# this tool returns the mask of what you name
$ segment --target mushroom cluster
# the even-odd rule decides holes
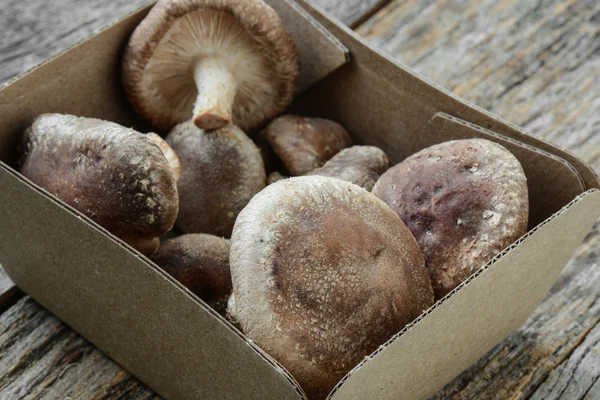
[[[426,148],[390,168],[390,158],[378,147],[354,144],[345,128],[330,119],[282,114],[291,103],[298,77],[300,55],[276,13],[261,0],[159,0],[129,39],[122,61],[123,84],[134,109],[167,139],[155,133],[143,134],[108,121],[57,114],[43,114],[24,133],[21,173],[84,214],[145,255],[204,302],[226,318],[291,372],[311,399],[323,399],[348,371],[526,232],[528,219],[528,194],[525,174],[517,159],[502,146],[483,139],[452,141]],[[159,238],[176,225],[181,235],[159,244]]]

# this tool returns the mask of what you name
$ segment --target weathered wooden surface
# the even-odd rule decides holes
[[[425,77],[505,119],[523,127],[534,134],[573,151],[600,171],[600,44],[600,3],[596,0],[443,0],[400,0],[389,4],[358,29],[372,43]]]
[[[426,77],[540,136],[573,150],[600,172],[600,3],[594,0],[487,0],[469,1],[397,0],[385,7],[358,29],[370,41]],[[483,398],[600,399],[600,223],[596,225],[545,301],[526,324],[443,390],[436,398],[478,399]],[[5,310],[0,306],[0,398],[129,398],[154,398],[152,392],[26,296]],[[146,1],[79,2],[68,0],[45,2],[38,0],[8,0],[0,9],[0,83],[97,30],[108,22],[137,7]],[[4,288],[14,291],[12,284],[4,284],[0,271],[0,299]],[[318,0],[332,4],[359,4],[338,0]]]
[[[113,0],[109,2],[103,2],[72,0],[55,0],[48,2],[37,0],[4,0],[0,9],[0,86],[11,79],[67,48],[88,37],[110,23],[152,2],[151,0]],[[311,0],[342,21],[349,24],[356,22],[364,15],[388,2],[388,0]],[[0,265],[0,307],[16,294],[16,289],[10,280],[2,270]]]
[[[29,298],[25,298],[13,305],[23,295],[13,284],[0,266],[0,399],[38,398],[45,399],[68,398],[89,399],[148,399],[156,397],[151,391]],[[0,9],[0,84],[4,83],[81,40],[86,38],[109,23],[149,3],[149,0],[115,0],[108,2],[69,0],[54,0],[50,2],[39,0],[4,0]],[[360,19],[361,15],[380,3],[380,0],[346,0],[342,1],[312,0],[325,8],[337,18],[347,23],[352,23]]]
[[[131,376],[81,337],[28,297],[22,299],[0,316],[0,399],[64,399],[68,398],[87,399],[155,399],[159,398],[151,390]]]
[[[355,27],[375,12],[386,4],[390,2],[390,0],[308,0],[311,2],[316,4],[345,24],[351,27]]]
[[[392,2],[357,30],[372,43],[422,75],[446,88],[541,137],[574,151],[600,173],[600,2],[593,0],[529,0],[503,0],[457,1],[408,0]],[[483,398],[600,399],[600,224],[597,224],[562,275],[551,293],[526,324],[448,386],[436,398],[478,399]]]

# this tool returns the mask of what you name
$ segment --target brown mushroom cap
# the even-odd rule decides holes
[[[266,127],[264,132],[265,138],[291,174],[296,176],[306,174],[314,169],[322,166],[332,157],[344,148],[352,146],[352,142],[346,130],[340,125],[332,121],[320,118],[309,118],[291,115],[285,115],[274,120]]]
[[[401,217],[416,238],[424,254],[427,267],[437,299],[443,297],[527,231],[528,217],[528,192],[525,174],[518,160],[501,145],[482,139],[471,139],[445,142],[425,149],[411,156],[384,173],[373,188],[373,193],[380,198]]]
[[[131,103],[141,115],[158,128],[168,130],[177,124],[192,118],[198,127],[205,129],[217,129],[232,122],[248,132],[260,127],[285,109],[292,100],[299,72],[299,55],[292,39],[274,10],[261,0],[195,0],[177,1],[159,0],[131,36],[123,58],[123,83]]]
[[[269,185],[281,180],[289,178],[290,177],[286,176],[279,172],[275,171],[268,175],[267,180],[267,185]]]
[[[158,146],[147,136],[114,123],[95,119],[56,114],[42,114],[36,118],[31,126],[25,131],[23,146],[24,152],[21,164],[21,173],[37,184],[75,208],[144,254],[150,254],[155,251],[159,243],[158,237],[172,228],[178,211],[178,198],[175,178],[165,157]]]
[[[182,174],[178,184],[180,204],[177,225],[184,233],[206,233],[229,237],[238,214],[251,198],[265,186],[266,176],[260,152],[253,142],[236,126],[230,125],[215,131],[204,131],[196,127],[191,120],[176,126],[169,134],[166,140],[180,158]]]
[[[372,146],[354,146],[343,150],[334,156],[321,167],[309,172],[304,175],[315,175],[326,176],[347,181],[362,187],[367,190],[370,191],[382,173],[384,173],[389,167],[389,157],[379,148]]]
[[[318,176],[289,178],[270,185],[254,197],[239,215],[233,231],[230,258],[237,317],[246,335],[281,363],[298,381],[310,398],[323,398],[351,368],[433,304],[433,293],[422,255],[413,237],[397,215],[375,196],[356,185],[336,179]]]
[[[229,261],[230,244],[229,240],[206,234],[187,234],[164,242],[151,258],[154,262],[218,312],[224,315],[227,307],[227,301],[232,289]]]

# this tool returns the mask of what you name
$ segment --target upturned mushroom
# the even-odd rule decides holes
[[[501,145],[482,139],[470,139],[445,142],[429,147],[409,157],[384,173],[373,188],[373,193],[384,201],[404,221],[419,243],[425,257],[425,261],[437,299],[442,298],[526,232],[528,223],[528,191],[526,177],[518,160]]]
[[[178,212],[178,196],[176,186],[176,172],[170,168],[178,164],[176,157],[159,136],[151,137],[111,122],[60,114],[42,114],[35,119],[33,123],[24,133],[23,148],[20,170],[23,175],[87,216],[144,254],[151,254],[158,248],[160,236],[172,228]]]
[[[322,399],[351,368],[433,304],[433,293],[421,251],[411,233],[397,215],[375,196],[358,186],[336,179],[318,176],[292,178],[274,183],[255,196],[239,215],[233,231],[230,261],[235,299],[235,314],[247,336],[282,364],[297,379],[310,399]]]
[[[270,145],[290,173],[295,176],[303,175],[323,165],[332,157],[343,149],[352,146],[352,142],[346,130],[340,125],[332,121],[320,118],[310,118],[291,115],[286,115],[275,119],[264,130],[264,138]]]
[[[207,233],[219,236],[229,237],[238,214],[253,196],[266,186],[266,176],[262,159],[258,148],[237,126],[229,125],[216,131],[205,131],[196,127],[191,120],[176,126],[168,135],[166,140],[180,158],[182,174],[178,184],[180,204],[177,225],[183,233]]]
[[[191,118],[199,128],[208,130],[220,128],[232,122],[247,132],[255,130],[283,111],[291,102],[296,86],[299,70],[299,54],[290,35],[273,9],[261,0],[195,0],[179,1],[159,0],[131,36],[122,60],[123,83],[130,101],[138,112],[156,127],[166,130]]]
[[[343,150],[334,156],[321,167],[313,170],[304,176],[315,175],[326,176],[343,180],[353,183],[370,191],[379,178],[389,167],[389,157],[379,148],[372,146],[354,146]]]
[[[230,242],[226,239],[207,234],[187,234],[169,240],[161,244],[158,250],[151,258],[155,263],[219,313],[225,315],[228,298],[232,290],[229,260]]]

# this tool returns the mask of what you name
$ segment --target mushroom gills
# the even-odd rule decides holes
[[[141,79],[147,79],[152,101],[157,109],[174,109],[178,120],[183,121],[192,118],[196,126],[202,129],[214,130],[233,122],[243,121],[255,113],[258,119],[263,115],[263,109],[272,107],[273,99],[277,97],[277,80],[274,76],[276,66],[264,55],[260,45],[234,16],[226,12],[208,9],[199,9],[176,20],[157,46],[147,65],[147,74]],[[241,125],[242,129],[247,130],[248,126]]]

